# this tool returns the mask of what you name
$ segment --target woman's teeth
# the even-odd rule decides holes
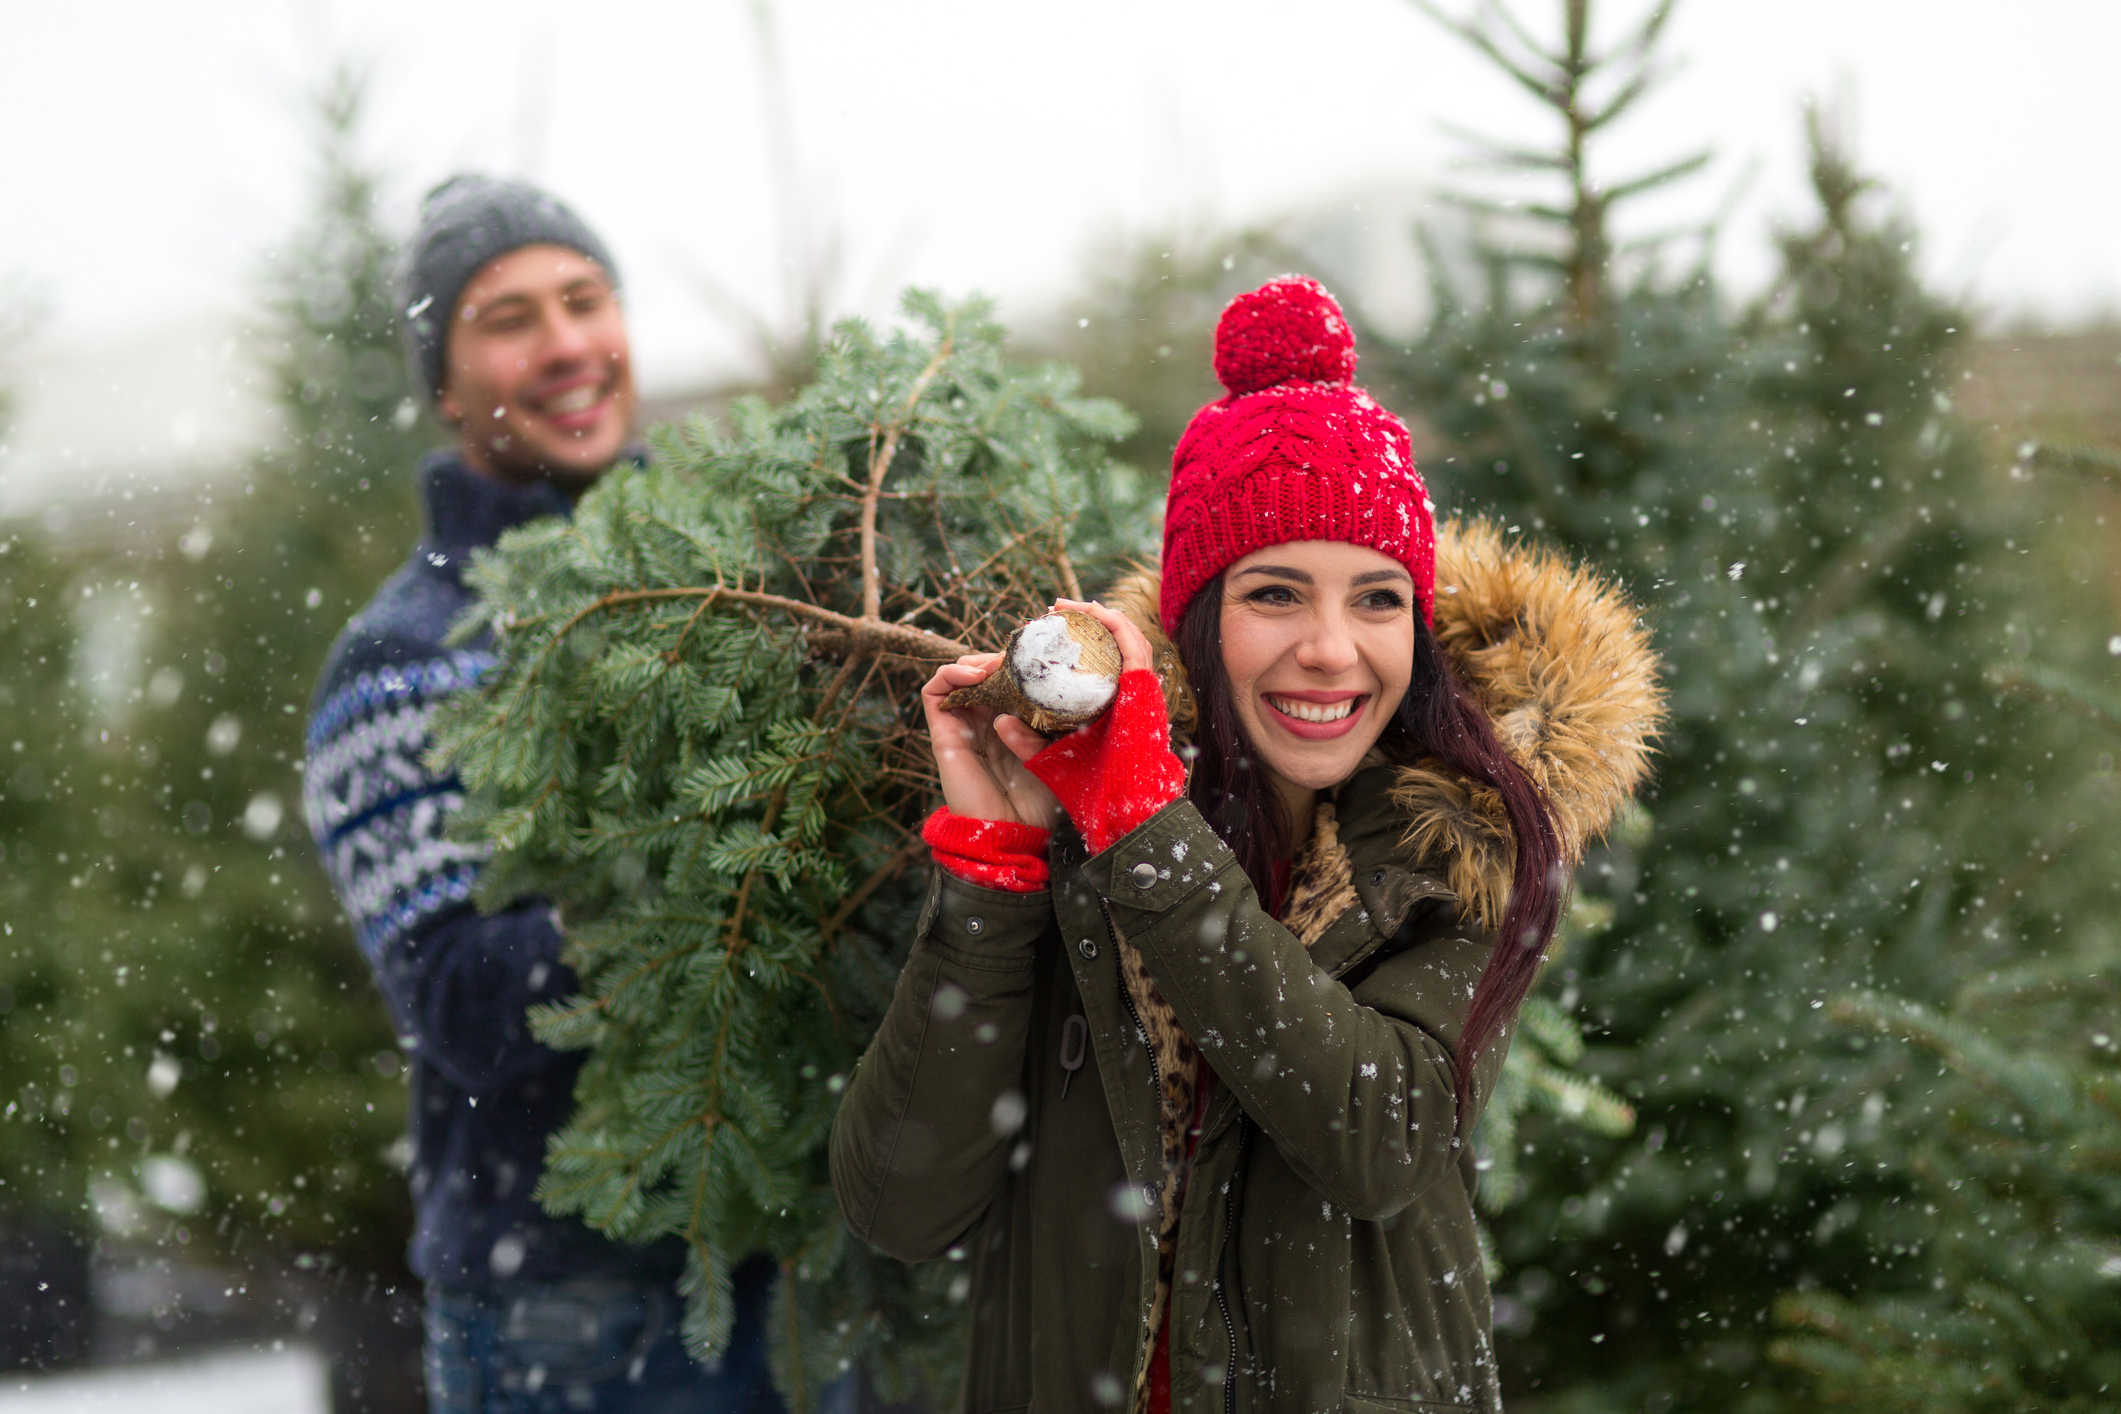
[[[586,385],[558,395],[545,401],[544,408],[548,414],[563,415],[586,410],[602,400],[603,390],[599,385]]]
[[[1270,696],[1268,700],[1278,711],[1297,719],[1315,723],[1330,723],[1347,717],[1359,703],[1360,698],[1352,698],[1329,704],[1319,704],[1286,699]]]

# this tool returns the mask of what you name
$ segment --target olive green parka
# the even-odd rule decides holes
[[[1232,1414],[1499,1409],[1489,1298],[1473,1204],[1476,1173],[1453,1083],[1461,1028],[1510,884],[1511,838],[1497,798],[1435,765],[1372,761],[1323,799],[1278,920],[1190,801],[1176,801],[1095,857],[1066,826],[1054,835],[1047,892],[1010,894],[937,873],[891,1008],[849,1084],[832,1136],[831,1174],[854,1234],[901,1259],[963,1262],[969,1278],[969,1347],[959,1407],[967,1413],[1139,1409],[1158,1326],[1170,1322],[1173,1411]],[[1490,526],[1440,526],[1436,633],[1513,753],[1547,793],[1569,858],[1606,825],[1641,779],[1661,709],[1653,659],[1632,610],[1608,587],[1552,557],[1507,543]],[[1180,733],[1191,715],[1170,647],[1154,630],[1155,580],[1142,576],[1112,597],[1150,630]],[[1489,1093],[1507,1048],[1507,1033],[1475,1065],[1476,1105]],[[1213,1074],[1193,1156],[1185,1157],[1203,1067]]]

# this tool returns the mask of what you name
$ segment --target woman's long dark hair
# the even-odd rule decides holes
[[[1455,1085],[1461,1130],[1472,1100],[1472,1077],[1482,1052],[1512,1022],[1533,984],[1557,922],[1566,882],[1559,835],[1542,792],[1500,742],[1486,711],[1458,677],[1430,628],[1416,617],[1411,680],[1398,711],[1378,742],[1388,755],[1403,761],[1432,760],[1500,797],[1514,840],[1514,872],[1493,951],[1474,992],[1458,1045]],[[1198,591],[1180,622],[1176,645],[1197,705],[1193,744],[1197,751],[1187,792],[1273,911],[1281,907],[1279,871],[1288,864],[1294,827],[1243,731],[1222,659],[1220,636],[1222,591],[1220,577]]]

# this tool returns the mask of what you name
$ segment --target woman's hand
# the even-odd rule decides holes
[[[1166,700],[1152,666],[1153,656],[1144,634],[1122,614],[1092,602],[1061,600],[1054,607],[1082,612],[1098,620],[1112,634],[1120,650],[1122,665],[1117,694],[1104,715],[1058,740],[1027,764],[1029,769],[1052,790],[1094,854],[1100,852],[1185,792],[1186,769],[1170,749]]]
[[[1046,739],[1015,717],[981,707],[949,708],[942,705],[951,692],[980,683],[1002,658],[999,653],[972,654],[942,666],[923,688],[922,703],[946,805],[951,812],[965,818],[1010,821],[1051,830],[1061,811],[1054,795],[1022,765],[1047,745]]]
[[[1153,652],[1140,628],[1125,615],[1094,601],[1078,601],[1058,598],[1053,605],[1054,610],[1070,610],[1086,614],[1100,622],[1112,635],[1120,651],[1122,672],[1137,670],[1154,670]]]

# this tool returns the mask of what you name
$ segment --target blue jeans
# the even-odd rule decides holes
[[[739,1271],[736,1322],[729,1348],[714,1368],[692,1360],[680,1341],[681,1299],[672,1284],[638,1284],[609,1280],[508,1283],[488,1293],[430,1285],[427,1292],[425,1368],[430,1414],[786,1414],[771,1385],[764,1343],[764,1298],[772,1275]],[[827,1392],[824,1408],[851,1407],[852,1382],[844,1381]]]

